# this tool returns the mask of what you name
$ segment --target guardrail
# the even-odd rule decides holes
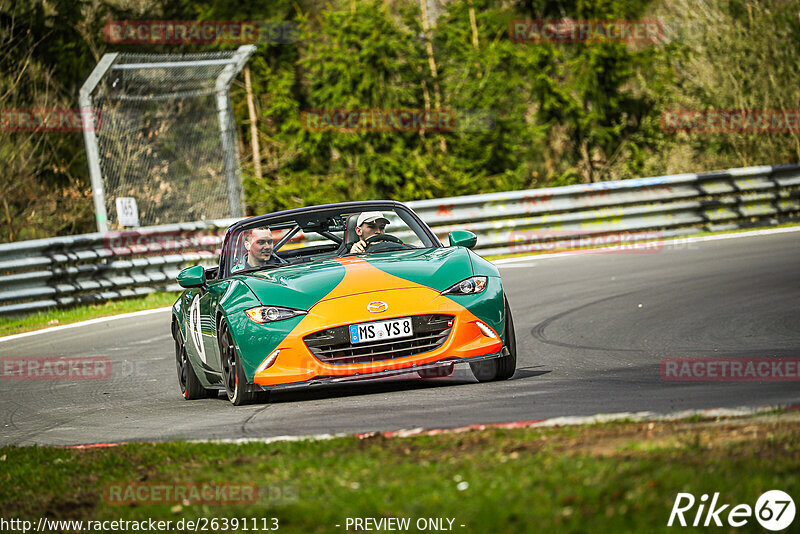
[[[704,230],[725,230],[800,218],[800,165],[751,167],[699,174],[688,174],[408,202],[446,244],[447,234],[454,229],[468,229],[479,235],[476,251],[484,256],[581,247],[600,242],[633,243],[694,233]],[[100,233],[0,244],[0,314],[22,313],[38,309],[141,295],[158,290],[178,290],[175,277],[181,268],[196,263],[214,264],[225,230],[235,219],[228,219],[139,228],[134,231]]]

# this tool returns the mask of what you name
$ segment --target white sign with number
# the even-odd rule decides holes
[[[135,198],[131,197],[116,197],[116,206],[119,225],[127,227],[139,227],[139,218],[138,209]]]
[[[189,327],[190,335],[195,345],[199,356],[203,363],[207,363],[206,353],[204,347],[202,335],[202,326],[200,310],[200,295],[198,294],[194,296],[190,309],[190,323]]]

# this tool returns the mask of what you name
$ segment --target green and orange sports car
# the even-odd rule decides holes
[[[177,281],[185,289],[173,306],[172,325],[179,382],[185,400],[214,396],[223,388],[233,405],[267,401],[270,391],[413,373],[425,378],[451,375],[456,363],[468,363],[479,382],[511,378],[517,365],[513,321],[497,268],[470,250],[478,239],[470,232],[458,230],[449,233],[449,246],[443,246],[431,229],[408,207],[392,200],[342,203],[289,210],[239,221],[227,229],[218,266],[209,269],[198,265],[182,270]]]

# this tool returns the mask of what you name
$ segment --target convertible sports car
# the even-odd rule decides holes
[[[289,210],[239,221],[227,229],[218,266],[207,269],[198,265],[182,270],[177,281],[185,289],[173,306],[172,325],[179,382],[185,400],[214,396],[223,388],[234,406],[268,399],[269,391],[412,373],[424,378],[452,375],[455,363],[468,363],[479,382],[511,378],[517,365],[513,321],[497,268],[470,250],[478,240],[472,232],[457,230],[449,234],[449,246],[443,246],[431,229],[408,207],[392,200],[342,203]]]

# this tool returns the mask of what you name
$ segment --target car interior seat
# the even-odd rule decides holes
[[[359,240],[359,238],[355,231],[357,219],[360,213],[355,213],[348,216],[343,241],[337,253],[340,255],[345,254],[355,242]]]

